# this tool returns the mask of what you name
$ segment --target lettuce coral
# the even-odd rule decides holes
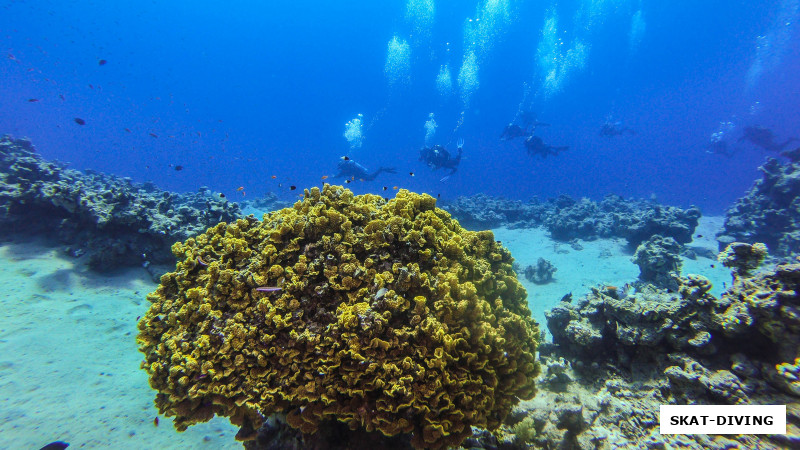
[[[390,201],[371,194],[357,196],[340,186],[306,189],[304,198],[292,207],[265,215],[262,222],[252,217],[212,227],[203,234],[172,246],[179,261],[175,271],[164,275],[158,288],[147,297],[153,305],[139,323],[138,341],[160,413],[174,417],[178,431],[221,414],[243,428],[238,438],[247,440],[266,415],[285,412],[289,425],[312,434],[324,420],[339,420],[352,428],[392,435],[409,432],[416,448],[439,448],[456,445],[471,434],[471,426],[495,429],[517,401],[535,395],[534,379],[541,371],[535,357],[539,332],[526,304],[526,293],[513,272],[511,254],[496,241],[490,231],[467,232],[429,197],[402,190]]]

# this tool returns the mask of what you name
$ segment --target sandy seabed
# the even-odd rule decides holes
[[[136,346],[136,321],[150,306],[144,297],[156,287],[144,269],[137,268],[110,275],[102,275],[87,271],[78,261],[65,256],[61,250],[39,241],[0,243],[0,362],[0,448],[37,449],[52,441],[61,440],[71,444],[70,448],[241,449],[242,445],[233,439],[238,430],[221,417],[192,427],[184,433],[175,432],[170,419],[159,417],[158,427],[153,422],[158,415],[153,403],[155,393],[149,386],[146,373],[139,368],[142,357]],[[543,256],[557,268],[553,281],[544,285],[536,285],[519,276],[529,293],[529,302],[534,318],[546,329],[544,312],[556,305],[565,294],[572,293],[574,302],[599,283],[621,286],[636,279],[638,272],[622,239],[602,239],[580,243],[583,249],[578,251],[567,244],[553,242],[542,229],[500,229],[494,230],[496,238],[506,246],[523,269]],[[683,273],[696,273],[708,277],[714,284],[713,295],[719,295],[731,278],[729,271],[707,258],[699,257],[695,260],[684,260]],[[722,225],[722,217],[703,217],[695,234],[700,236],[689,246],[708,248],[716,252],[717,245],[713,237]]]

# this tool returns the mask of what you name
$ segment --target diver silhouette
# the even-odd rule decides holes
[[[439,181],[444,181],[456,172],[461,161],[463,152],[463,147],[464,143],[463,139],[459,139],[457,146],[458,153],[455,157],[451,157],[450,152],[443,146],[438,144],[431,147],[423,147],[420,151],[420,156],[419,160],[423,162],[434,170],[442,168],[446,169],[450,169],[450,173]]]
[[[338,173],[333,176],[333,178],[341,178],[356,179],[364,181],[373,181],[380,173],[396,173],[395,168],[387,167],[382,167],[371,173],[363,166],[356,162],[350,159],[347,159],[339,162],[337,166]]]
[[[543,159],[550,155],[556,156],[561,152],[568,150],[569,146],[554,146],[547,144],[538,136],[531,135],[525,139],[525,145],[527,152],[530,156],[539,156]]]
[[[634,135],[637,133],[632,129],[623,125],[621,121],[614,121],[608,118],[599,131],[598,135],[605,137],[614,137],[626,134]]]
[[[765,150],[773,152],[781,152],[790,144],[798,139],[794,137],[791,137],[780,143],[775,142],[775,136],[771,129],[759,126],[749,126],[744,128],[742,137],[739,138],[738,142],[747,141]]]

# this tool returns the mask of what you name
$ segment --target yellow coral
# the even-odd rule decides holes
[[[176,271],[163,276],[158,289],[147,297],[153,305],[140,322],[138,340],[152,387],[157,390],[156,404],[162,414],[173,416],[178,431],[219,414],[246,429],[258,426],[266,414],[287,413],[287,423],[305,433],[314,432],[323,420],[339,420],[354,429],[378,430],[385,434],[412,433],[412,443],[419,448],[439,448],[457,445],[471,433],[471,425],[495,429],[519,398],[532,398],[539,367],[535,359],[538,331],[527,306],[526,293],[513,274],[510,253],[495,241],[492,232],[467,232],[444,211],[436,208],[434,198],[400,190],[392,201],[373,195],[356,196],[341,186],[307,189],[303,199],[292,207],[263,216],[263,222],[250,218],[215,226],[201,235],[172,247],[179,260]]]

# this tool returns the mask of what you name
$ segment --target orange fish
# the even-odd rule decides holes
[[[276,179],[278,177],[276,175],[272,175],[271,177],[272,179]]]
[[[328,178],[328,177],[329,176],[325,175],[320,178],[323,180],[324,180]]]
[[[241,186],[237,188],[237,191],[242,191],[245,189],[243,188],[245,187]]]

